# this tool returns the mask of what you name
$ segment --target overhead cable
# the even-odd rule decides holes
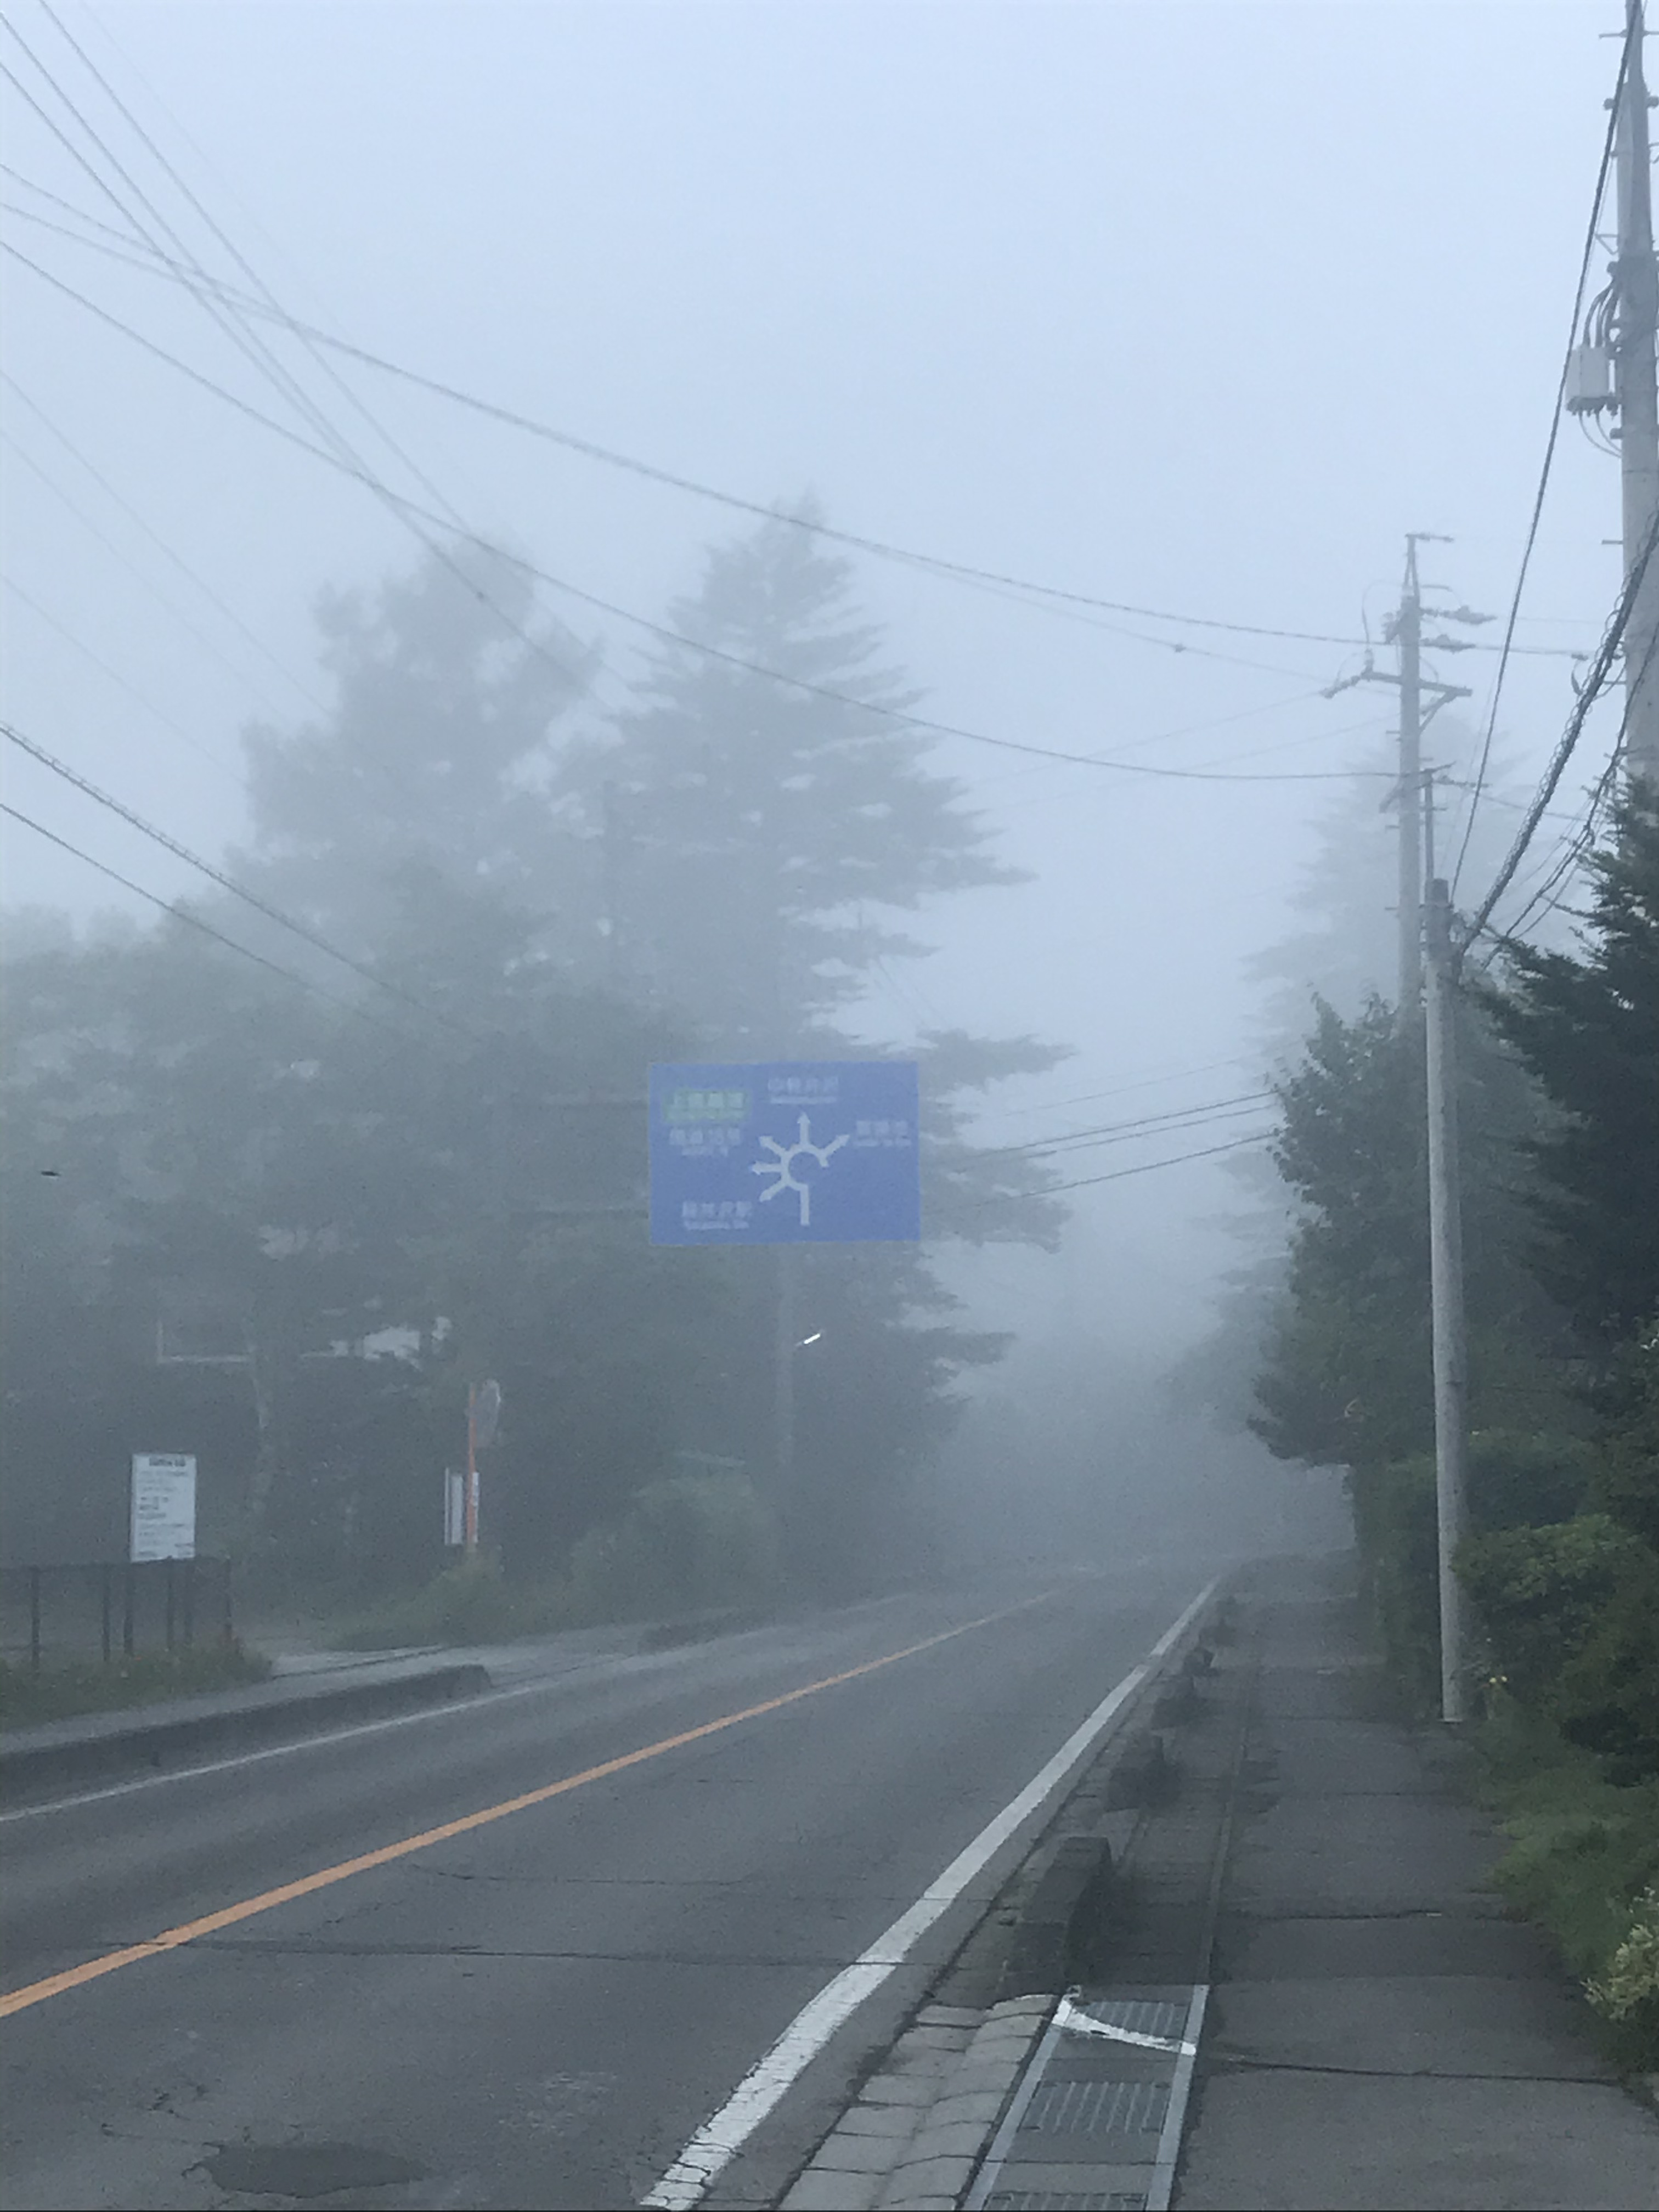
[[[239,773],[234,764],[193,737],[182,725],[153,702],[92,647],[45,608],[11,575],[0,576],[0,584],[76,651],[94,666],[163,726],[172,730],[188,748],[234,778]]]
[[[1074,1146],[1083,1146],[1158,1131],[1196,1118],[1206,1119],[1228,1110],[1246,1110],[1277,1094],[1266,1087],[1245,1093],[1118,1122],[1062,1132],[1014,1144],[984,1148],[987,1152],[998,1155],[1022,1153],[1043,1154]]]
[[[412,1042],[408,1033],[379,1019],[357,1002],[348,999],[238,942],[189,910],[162,897],[96,859],[78,846],[5,801],[0,801],[0,811],[123,888],[159,909],[170,919],[196,931],[247,960],[295,985],[389,1031],[405,1043]]]
[[[59,777],[177,858],[181,859],[231,895],[361,976],[364,980],[476,1043],[477,1036],[466,1026],[378,974],[374,969],[333,944],[312,927],[249,890],[166,831],[150,823],[9,723],[0,723],[0,735]]]
[[[1083,1188],[1088,1188],[1198,1160],[1201,1160],[1270,1142],[1276,1133],[1271,1128],[1255,1134],[1234,1139],[1228,1142],[1097,1176],[1049,1185],[1035,1194],[1046,1197]]]
[[[1626,87],[1635,38],[1639,35],[1640,13],[1632,11],[1626,28],[1579,265],[1567,344],[1559,376],[1548,433],[1493,684],[1476,772],[1449,888],[1454,896],[1468,854],[1492,750],[1498,714],[1523,593],[1537,538],[1558,444],[1569,378],[1577,347],[1581,312],[1597,237],[1597,227],[1616,143],[1620,105]]]
[[[879,701],[858,696],[767,665],[679,631],[559,577],[523,556],[467,532],[456,533],[470,544],[598,611],[611,615],[668,643],[809,696],[844,705],[927,737],[954,738],[1028,757],[1126,774],[1186,781],[1246,784],[1398,780],[1386,770],[1280,771],[1250,774],[1161,767],[1038,745],[923,717]],[[378,495],[439,527],[450,527],[443,517],[385,486],[362,467],[329,453],[169,352],[7,242],[2,250],[58,290],[190,380],[281,438],[343,474],[372,485]]]
[[[1656,514],[1640,553],[1630,570],[1565,727],[1502,867],[1463,935],[1465,945],[1480,932],[1515,874],[1577,745],[1588,716],[1608,679],[1643,581],[1659,543],[1659,512]],[[1659,631],[1654,633],[1641,673],[1644,677],[1659,644]],[[1635,685],[1627,689],[1620,738],[1629,717]]]
[[[498,605],[421,526],[417,517],[459,530],[459,516],[434,517],[416,502],[398,500],[266,343],[247,326],[248,307],[234,305],[234,293],[211,276],[167,217],[133,178],[11,22],[0,19],[33,66],[122,181],[187,259],[177,263],[155,245],[144,225],[10,69],[0,62],[0,70],[153,253],[175,268],[224,334],[333,448],[337,463],[349,469],[441,563],[451,570],[468,594],[484,605],[533,653],[580,689],[580,674]],[[87,62],[91,73],[148,145],[151,143],[94,65]],[[445,506],[448,502],[384,432],[420,482]],[[274,309],[278,322],[287,319],[278,306]]]
[[[279,320],[296,336],[517,430],[620,471],[767,522],[777,523],[875,557],[972,586],[1018,595],[1021,603],[1089,610],[1235,635],[1362,648],[1370,641],[1350,635],[1246,623],[1117,600],[937,556],[838,526],[690,477],[565,430],[409,368],[227,286],[221,280],[204,276],[228,300],[234,300],[245,311]],[[124,242],[118,250],[26,210],[16,210],[26,220],[151,274],[170,273],[184,283],[198,281],[170,257],[150,249],[139,257]],[[1513,652],[1552,658],[1582,658],[1568,647],[1515,647]],[[1202,653],[1200,647],[1159,637],[1141,640],[1174,652]],[[1480,641],[1471,641],[1462,650],[1498,650]]]
[[[53,419],[9,372],[0,368],[0,384],[3,384],[149,541],[285,679],[319,711],[326,711],[325,703],[301,677],[295,673],[167,542],[158,534],[140,512],[125,498]]]
[[[25,465],[96,541],[190,634],[198,647],[241,684],[249,684],[249,676],[146,573],[121,550],[101,527],[11,434],[0,428],[0,441]],[[252,686],[272,713],[280,711],[259,686]]]

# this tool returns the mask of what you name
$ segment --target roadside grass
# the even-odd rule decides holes
[[[1511,1841],[1494,1874],[1495,1884],[1519,1911],[1548,1931],[1596,2008],[1608,2055],[1625,2070],[1638,2074],[1659,2071],[1659,1941],[1656,1941],[1654,1893],[1659,1883],[1659,1778],[1627,1787],[1610,1784],[1595,1757],[1566,1743],[1553,1729],[1499,1693],[1475,1734],[1480,1794]]]
[[[0,1662],[0,1729],[23,1727],[262,1681],[271,1673],[270,1660],[238,1644],[216,1644],[125,1656],[106,1665],[93,1661],[45,1667],[38,1674],[12,1662]]]
[[[775,1604],[767,1601],[662,1611],[647,1593],[633,1604],[618,1593],[592,1590],[568,1577],[525,1583],[505,1580],[487,1556],[477,1564],[449,1567],[417,1589],[390,1598],[336,1625],[326,1638],[333,1649],[380,1650],[512,1643],[570,1630],[638,1621],[643,1625],[641,1649],[666,1650],[762,1625],[775,1615]]]
[[[420,1589],[389,1600],[343,1625],[335,1639],[349,1650],[503,1642],[568,1629],[634,1621],[654,1623],[665,1642],[686,1641],[769,1617],[782,1587],[775,1517],[744,1475],[723,1473],[672,1476],[638,1490],[622,1517],[591,1529],[574,1545],[564,1572],[531,1582],[502,1576],[499,1559],[487,1553],[444,1569]]]
[[[564,1582],[518,1583],[504,1579],[493,1559],[487,1556],[445,1569],[417,1589],[393,1595],[339,1623],[327,1640],[338,1649],[368,1650],[511,1642],[585,1625]]]

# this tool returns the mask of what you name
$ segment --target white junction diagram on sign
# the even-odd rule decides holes
[[[798,1194],[799,1224],[803,1229],[811,1226],[811,1184],[799,1180],[795,1174],[796,1163],[805,1157],[810,1157],[821,1167],[826,1166],[835,1153],[849,1142],[849,1133],[842,1133],[821,1146],[811,1139],[810,1115],[803,1111],[798,1117],[796,1142],[787,1146],[769,1136],[761,1138],[762,1146],[774,1156],[771,1159],[757,1161],[750,1169],[753,1174],[774,1176],[774,1182],[760,1194],[762,1202],[769,1202],[787,1189]]]

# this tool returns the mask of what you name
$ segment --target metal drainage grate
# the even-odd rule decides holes
[[[1184,2033],[1189,2012],[1188,2003],[1182,2000],[1107,2000],[1074,2007],[1076,2011],[1104,2026],[1169,2040],[1179,2039]]]
[[[1158,2132],[1162,2130],[1169,2106],[1170,2085],[1165,2081],[1045,2081],[1037,2087],[1021,2122],[1019,2132],[1060,2133]]]
[[[986,2212],[1146,2212],[1147,2198],[1146,2192],[1121,2191],[1087,2192],[1019,2190],[993,2193],[987,2201]]]

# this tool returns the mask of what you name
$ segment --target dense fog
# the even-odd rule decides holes
[[[1474,892],[1501,859],[1618,582],[1616,466],[1565,428],[1496,714],[1496,645],[1555,404],[1608,58],[1582,7],[319,6],[22,6],[7,27],[5,444],[5,1373],[0,1537],[11,1564],[122,1558],[134,1452],[196,1455],[201,1550],[237,1558],[271,1608],[362,1607],[416,1588],[444,1565],[445,1475],[465,1460],[469,1393],[500,1385],[500,1431],[482,1444],[482,1550],[508,1582],[563,1590],[568,1616],[865,1590],[1003,1561],[1128,1562],[1340,1544],[1346,1431],[1257,1395],[1301,1206],[1274,1164],[1285,1092],[1322,1006],[1348,1024],[1395,988],[1399,786],[1389,623],[1419,532],[1439,836]],[[653,1246],[643,1225],[649,1066],[884,1059],[919,1067],[922,1239],[773,1249]],[[1605,767],[1614,723],[1599,720],[1557,803],[1553,838]]]

